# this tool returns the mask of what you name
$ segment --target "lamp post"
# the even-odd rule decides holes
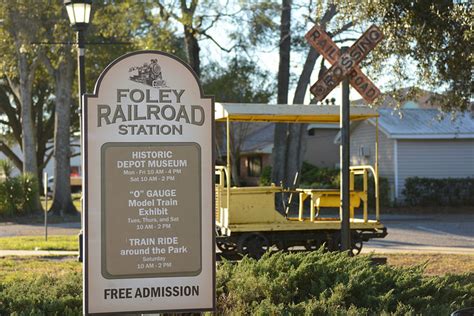
[[[64,0],[64,2],[70,22],[77,34],[78,54],[78,79],[79,101],[79,107],[78,112],[80,116],[82,112],[82,96],[85,92],[86,88],[85,79],[85,47],[84,34],[89,24],[91,12],[92,0]],[[83,229],[82,231],[84,207],[82,205],[81,218],[81,230],[78,237],[79,239],[79,252],[78,261],[82,262],[83,258]],[[81,118],[79,123],[81,135],[81,154],[83,151]]]

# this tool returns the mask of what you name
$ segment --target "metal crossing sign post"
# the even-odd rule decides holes
[[[379,89],[363,74],[358,65],[367,55],[383,39],[383,34],[377,26],[373,25],[349,48],[344,47],[340,50],[325,31],[321,27],[316,25],[305,35],[306,41],[333,65],[311,88],[310,91],[315,97],[317,101],[322,101],[338,84],[342,82],[342,103],[340,115],[341,140],[340,153],[341,179],[341,249],[345,251],[351,249],[350,223],[349,216],[350,200],[349,179],[350,175],[349,171],[350,161],[350,116],[349,83],[355,88],[368,103],[372,103],[380,94]]]

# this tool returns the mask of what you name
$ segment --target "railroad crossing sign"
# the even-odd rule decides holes
[[[321,101],[341,82],[347,74],[351,84],[361,95],[368,103],[372,103],[380,94],[380,90],[366,77],[358,66],[359,62],[383,39],[383,34],[377,26],[373,25],[343,54],[331,38],[321,27],[316,25],[305,35],[306,40],[326,59],[333,65],[310,89],[311,93],[316,97],[316,100]]]

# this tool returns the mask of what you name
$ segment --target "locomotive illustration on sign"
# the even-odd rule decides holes
[[[129,68],[129,72],[134,72],[134,76],[133,74],[128,78],[133,81],[151,86],[156,88],[167,87],[166,83],[167,82],[163,80],[161,67],[158,63],[158,59],[151,59],[151,63],[145,63],[141,66],[137,66]]]

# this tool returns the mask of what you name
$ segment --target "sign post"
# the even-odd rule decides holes
[[[172,55],[157,51],[139,51],[122,56],[107,67],[99,77],[93,95],[86,95],[83,115],[85,135],[85,200],[87,212],[85,216],[84,309],[85,314],[129,312],[177,312],[213,310],[215,306],[215,274],[213,174],[213,131],[214,103],[212,97],[205,97],[196,76],[190,67]]]
[[[342,80],[342,105],[340,109],[340,119],[341,141],[340,149],[341,185],[341,206],[340,210],[341,224],[341,250],[346,251],[351,249],[350,222],[349,215],[350,217],[350,190],[349,186],[350,170],[350,114],[349,83],[355,88],[368,103],[372,103],[380,94],[379,89],[363,74],[358,65],[361,61],[382,39],[383,35],[376,25],[372,25],[350,48],[344,47],[340,50],[321,26],[315,26],[304,36],[310,45],[332,64],[332,67],[309,89],[317,101],[322,101]]]
[[[349,170],[350,164],[350,101],[349,94],[350,92],[349,81],[347,77],[345,77],[342,82],[342,105],[340,108],[340,126],[341,134],[340,157],[341,179],[340,177],[341,207],[341,246],[342,250],[347,250],[351,249],[350,222],[349,218],[350,198],[349,180],[350,176]],[[342,53],[347,52],[347,47],[342,47]]]

